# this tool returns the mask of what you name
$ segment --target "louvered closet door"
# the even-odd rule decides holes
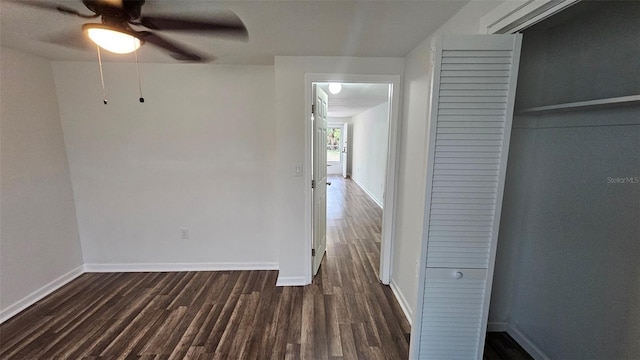
[[[476,36],[446,36],[440,39],[435,52],[431,110],[427,185],[423,247],[420,310],[418,335],[413,333],[412,342],[418,342],[418,349],[413,348],[412,356],[422,359],[481,359],[485,334],[492,275],[509,143],[521,37],[516,35],[480,35]]]
[[[479,338],[478,329],[480,325],[483,311],[479,305],[484,299],[486,280],[486,269],[459,269],[427,268],[426,273],[428,280],[425,284],[424,295],[425,299],[422,317],[423,321],[421,344],[421,359],[474,359],[477,351]]]

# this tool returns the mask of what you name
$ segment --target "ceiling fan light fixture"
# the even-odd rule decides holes
[[[119,54],[125,54],[133,52],[139,48],[144,43],[140,39],[125,30],[113,29],[115,28],[99,24],[83,24],[83,30],[93,42],[102,48],[108,51]]]

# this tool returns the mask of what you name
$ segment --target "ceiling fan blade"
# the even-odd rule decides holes
[[[134,32],[141,39],[149,43],[159,47],[169,52],[170,56],[175,59],[183,61],[204,62],[212,61],[214,59],[206,57],[191,50],[173,41],[171,41],[154,33],[147,31]]]
[[[84,18],[95,18],[100,15],[95,14],[87,15],[83,14],[72,8],[51,2],[35,0],[31,1],[25,1],[11,0],[10,3],[19,4],[17,5],[27,6],[40,9],[57,11],[61,13],[73,15],[78,16]]]
[[[50,43],[74,49],[83,50],[95,50],[95,46],[89,41],[82,31],[76,28],[74,28],[53,34],[41,39],[43,41]]]
[[[248,38],[248,32],[242,21],[234,13],[228,12],[215,15],[212,19],[202,19],[186,17],[160,16],[141,16],[139,20],[139,24],[153,30],[167,30],[180,31],[203,32],[222,37],[227,37],[246,41]]]

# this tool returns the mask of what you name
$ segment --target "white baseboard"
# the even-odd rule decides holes
[[[80,266],[64,274],[38,289],[27,296],[6,308],[0,311],[0,324],[4,322],[35,303],[68,283],[84,273],[83,266]]]
[[[195,271],[227,271],[250,270],[278,270],[279,264],[275,262],[245,263],[226,263],[144,263],[122,264],[84,264],[84,272],[172,272]]]
[[[404,314],[408,321],[411,326],[412,324],[413,314],[403,293],[402,293],[393,279],[391,279],[389,285],[399,304],[402,309]]]
[[[368,195],[382,210],[383,206],[383,203],[372,194],[362,183],[355,178],[353,177],[350,178]]]
[[[279,276],[275,285],[279,287],[284,286],[303,286],[307,285],[305,276],[297,276],[285,277]]]
[[[76,278],[86,272],[166,272],[189,271],[227,271],[250,270],[278,270],[279,266],[278,262],[262,262],[258,263],[152,263],[130,264],[84,264],[55,279],[27,296],[6,308],[0,311],[0,325],[4,322],[35,303]],[[291,277],[287,278],[278,278],[277,286],[290,286],[305,285],[304,277]]]
[[[513,325],[509,324],[506,331],[510,336],[536,360],[549,360],[549,357],[545,354],[529,339]]]
[[[487,325],[487,331],[490,332],[506,332],[507,330],[507,323],[505,322],[489,322]]]

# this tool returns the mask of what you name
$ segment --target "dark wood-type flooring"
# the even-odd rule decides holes
[[[328,236],[327,255],[313,284],[305,287],[275,287],[277,271],[176,272],[172,273],[86,273],[0,326],[0,359],[310,359],[406,359],[408,355],[408,337],[410,327],[389,287],[380,284],[376,275],[379,262],[381,211],[353,182],[332,176],[328,194]]]
[[[533,360],[533,358],[512,338],[505,332],[488,332],[486,337],[483,360]]]
[[[250,359],[407,359],[410,327],[390,289],[377,281],[382,211],[351,181],[335,176],[328,190],[328,235],[327,254],[313,284],[305,287],[275,287],[277,271],[176,272],[172,273],[86,273],[0,326],[0,359]],[[527,359],[513,356],[512,345],[506,338],[489,335],[484,359]]]

